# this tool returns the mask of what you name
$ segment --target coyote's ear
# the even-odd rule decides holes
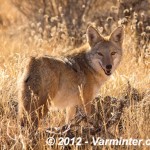
[[[123,28],[121,27],[119,27],[113,31],[110,36],[110,40],[113,42],[115,42],[115,43],[120,45],[121,46],[122,46],[123,38]]]
[[[88,43],[89,43],[91,47],[92,47],[99,42],[100,42],[104,39],[103,38],[93,26],[89,26],[87,29],[87,33],[86,31],[87,37]]]

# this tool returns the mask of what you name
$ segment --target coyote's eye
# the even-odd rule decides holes
[[[111,55],[115,55],[116,53],[117,52],[112,52]]]
[[[104,55],[100,52],[98,52],[96,53],[100,56],[102,56]]]

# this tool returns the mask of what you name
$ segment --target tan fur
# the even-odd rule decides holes
[[[90,26],[87,30],[87,34],[88,44],[87,44],[78,50],[70,53],[65,56],[59,57],[50,57],[46,56],[40,57],[32,57],[28,59],[27,65],[22,76],[19,80],[19,116],[22,126],[28,118],[27,119],[26,114],[30,116],[31,121],[35,127],[38,123],[39,119],[43,117],[47,112],[49,107],[55,107],[59,109],[67,108],[67,115],[66,120],[68,121],[72,118],[75,113],[75,105],[81,106],[85,105],[86,110],[89,115],[90,113],[90,102],[97,94],[101,86],[109,77],[105,72],[113,73],[116,68],[121,60],[122,52],[122,38],[123,32],[121,27],[117,28],[110,36],[110,37],[106,39],[100,35],[94,27]],[[79,87],[82,87],[83,97],[83,103],[80,96]],[[111,70],[106,69],[106,65],[113,65]],[[112,52],[115,51],[115,55],[112,56]]]

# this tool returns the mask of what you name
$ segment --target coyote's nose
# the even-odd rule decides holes
[[[112,69],[112,65],[108,64],[110,65],[106,65],[106,69],[111,70]]]

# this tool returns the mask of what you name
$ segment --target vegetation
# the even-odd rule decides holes
[[[4,0],[6,1],[0,0],[0,144],[0,149],[4,150],[5,149],[19,150],[23,149],[23,143],[21,139],[23,138],[27,145],[29,145],[31,141],[27,137],[21,137],[20,128],[17,123],[18,100],[17,97],[17,80],[21,71],[24,67],[26,60],[29,56],[44,55],[59,55],[80,46],[86,42],[85,32],[88,24],[93,24],[98,27],[99,31],[103,34],[108,35],[116,26],[120,25],[124,26],[125,33],[124,42],[124,54],[122,62],[116,72],[112,75],[111,79],[104,84],[100,90],[100,96],[96,98],[94,114],[90,119],[94,119],[95,128],[99,128],[101,125],[101,130],[93,135],[105,138],[112,138],[116,139],[120,137],[127,139],[131,138],[144,139],[150,139],[150,133],[150,64],[150,4],[149,0],[111,0],[107,1],[103,0],[83,0],[79,1],[73,0],[43,0],[39,1],[29,0]],[[37,140],[39,149],[69,149],[69,147],[63,147],[59,146],[49,147],[45,142],[48,136],[45,132],[46,129],[50,127],[58,127],[64,125],[65,112],[52,112],[50,109],[50,113],[42,120],[39,128],[40,136]],[[107,146],[95,147],[89,144],[79,147],[71,146],[72,149],[128,149],[149,149],[149,146],[132,147],[134,146],[124,147]],[[75,137],[81,136],[86,138],[93,136],[91,133],[86,131],[86,135],[81,131],[81,127],[89,125],[92,126],[89,122],[82,121],[76,132],[77,126],[72,127],[71,131]],[[108,124],[108,120],[110,125],[106,126],[106,121]],[[115,114],[118,117],[114,118]]]

